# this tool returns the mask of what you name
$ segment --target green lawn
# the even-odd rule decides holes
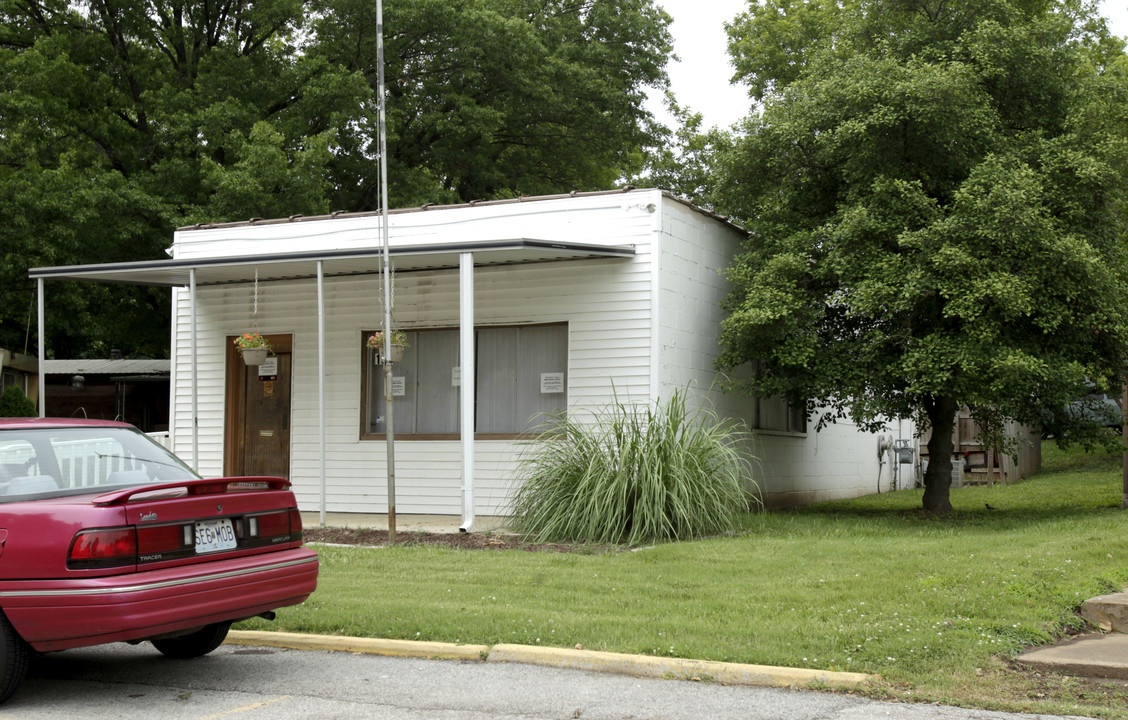
[[[303,606],[281,610],[275,623],[249,622],[247,628],[489,644],[510,642],[753,663],[880,673],[886,681],[876,694],[913,700],[932,700],[991,708],[1128,718],[1128,692],[1114,684],[1045,677],[1012,665],[1009,660],[1031,644],[1044,644],[1085,623],[1074,613],[1083,599],[1128,587],[1128,514],[1119,510],[1121,489],[1119,457],[1066,455],[1046,446],[1046,470],[1030,480],[1012,485],[953,490],[954,514],[941,520],[920,514],[920,491],[907,491],[813,506],[799,511],[748,515],[740,535],[608,553],[565,553],[448,550],[417,546],[386,549],[323,547],[320,589]]]

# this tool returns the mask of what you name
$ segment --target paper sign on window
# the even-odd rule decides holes
[[[565,382],[564,384],[565,375],[562,371],[552,373],[541,373],[540,378],[540,390],[541,394],[557,394],[565,392]]]
[[[404,397],[406,394],[406,387],[405,376],[393,376],[391,385],[393,397]]]
[[[277,380],[278,368],[278,356],[270,356],[258,367],[258,376],[260,380],[267,381]]]
[[[452,376],[451,385],[454,387],[458,387],[461,383],[460,379],[461,373],[461,368],[457,366],[452,368]]]

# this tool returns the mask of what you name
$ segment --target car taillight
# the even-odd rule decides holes
[[[153,526],[139,527],[137,531],[138,539],[138,551],[143,559],[147,556],[159,556],[165,553],[180,551],[192,547],[194,542],[192,526],[187,524],[179,524],[177,525]]]
[[[115,567],[135,564],[137,560],[137,536],[133,527],[83,530],[76,534],[68,554],[67,565],[69,569],[83,569]]]
[[[297,508],[290,509],[246,517],[247,536],[253,541],[279,541],[283,540],[300,541],[302,527],[300,515]]]

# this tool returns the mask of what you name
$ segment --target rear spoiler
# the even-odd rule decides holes
[[[278,477],[258,476],[249,476],[214,479],[191,479],[158,484],[137,486],[113,491],[96,496],[91,502],[97,506],[106,506],[126,503],[134,496],[140,494],[148,494],[165,490],[184,489],[187,496],[228,493],[232,486],[243,485],[261,486],[265,484],[268,490],[286,490],[293,484],[287,479]]]

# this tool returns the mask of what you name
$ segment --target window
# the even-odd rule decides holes
[[[806,419],[803,406],[792,406],[785,398],[779,397],[754,398],[749,399],[752,404],[752,428],[761,430],[802,433],[806,431]]]
[[[475,329],[476,372],[475,395],[475,432],[485,435],[512,435],[536,430],[545,414],[566,410],[567,324],[505,327],[484,327]],[[420,329],[407,332],[408,346],[402,361],[393,367],[394,428],[397,436],[451,436],[460,433],[461,382],[459,356],[459,329]],[[374,351],[365,348],[362,390],[365,396],[362,435],[381,435],[385,433],[384,367],[376,365]],[[366,331],[362,337],[362,343],[373,331]]]
[[[805,408],[801,405],[795,406],[788,402],[786,398],[775,396],[770,397],[751,397],[749,401],[751,405],[751,428],[770,431],[806,433],[806,419]],[[753,363],[754,372],[758,372],[758,363]]]
[[[0,377],[0,391],[11,385],[16,385],[26,393],[27,389],[27,385],[26,374],[11,371],[4,371]]]

